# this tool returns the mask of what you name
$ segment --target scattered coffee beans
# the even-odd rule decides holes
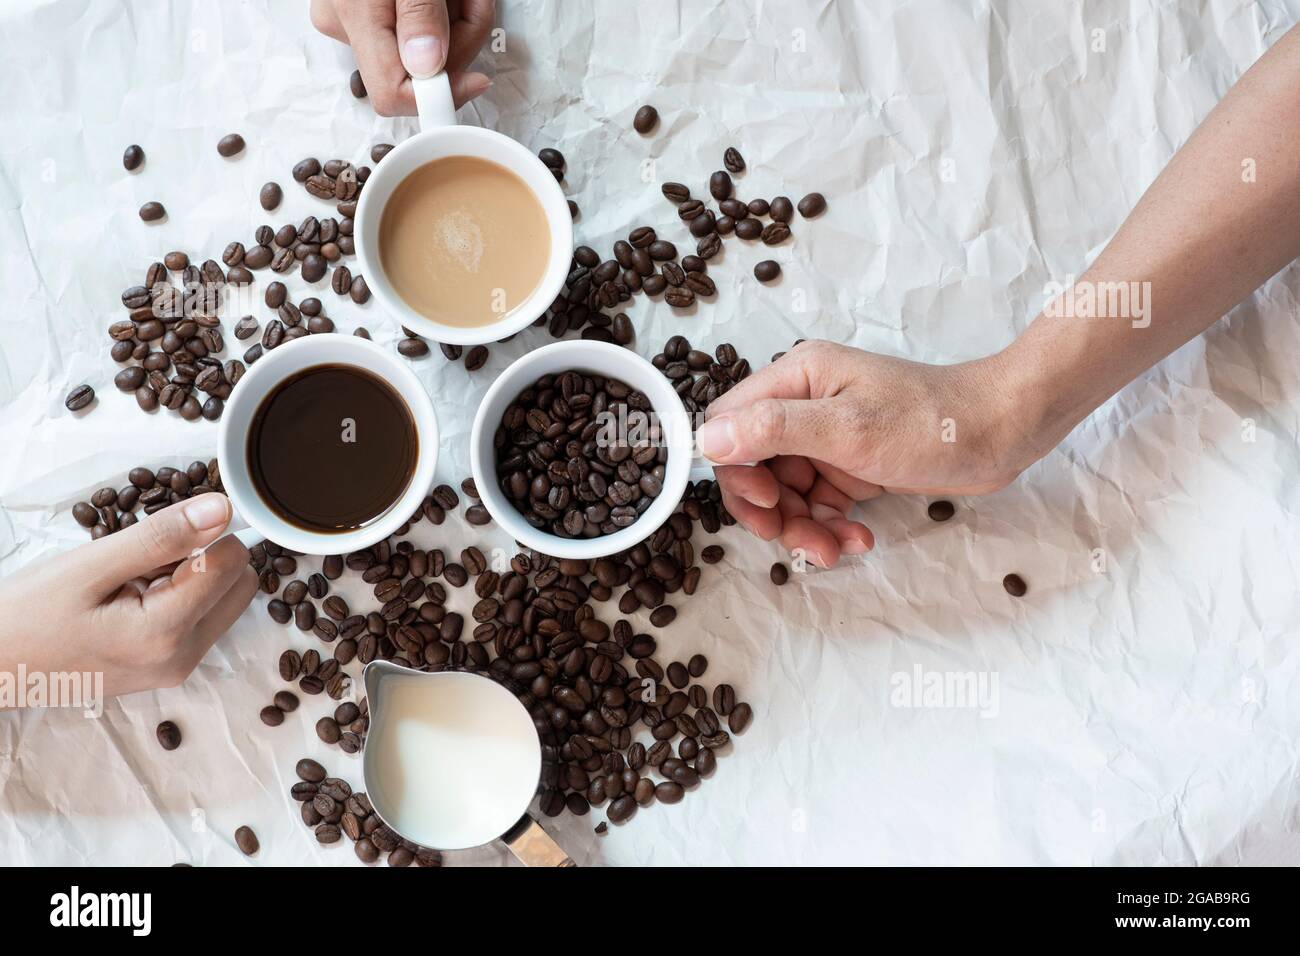
[[[164,721],[159,723],[156,729],[157,738],[162,748],[167,751],[174,751],[180,746],[182,735],[177,725],[171,721]]]
[[[234,838],[237,846],[242,853],[247,856],[252,856],[259,851],[260,845],[255,833],[251,828],[245,825],[240,827],[235,831]]]
[[[634,117],[633,124],[635,131],[643,135],[647,134],[653,130],[658,121],[658,114],[656,108],[650,105],[643,105],[637,111]]]
[[[220,139],[217,145],[217,151],[223,157],[229,158],[234,156],[243,151],[245,147],[245,142],[242,136],[236,133],[232,133],[225,136]]]
[[[1027,592],[1027,584],[1021,576],[1014,573],[1004,576],[1003,583],[1004,588],[1008,594],[1014,597],[1023,597]]]
[[[955,508],[952,502],[947,500],[937,500],[929,504],[927,511],[930,518],[937,522],[943,522],[948,520],[954,516],[955,512]]]
[[[283,193],[281,188],[276,182],[268,182],[260,189],[259,199],[261,207],[267,211],[272,211],[279,207],[282,200]]]
[[[123,155],[123,162],[124,168],[128,171],[134,171],[140,168],[144,162],[145,156],[143,149],[138,145],[133,144],[127,147]]]
[[[82,384],[71,390],[66,397],[64,403],[66,408],[70,411],[77,411],[85,408],[95,399],[95,391],[90,385]]]
[[[821,214],[826,208],[827,203],[823,195],[817,191],[808,194],[801,199],[797,207],[800,214],[804,219],[813,218]]]

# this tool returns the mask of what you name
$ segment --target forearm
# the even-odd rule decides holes
[[[1075,291],[1050,303],[1017,342],[992,360],[1020,392],[1020,409],[1031,409],[1033,459],[1048,451],[1090,412],[1143,371],[1209,327],[1258,286],[1300,254],[1300,30],[1294,28],[1248,71],[1190,138],[1149,189],[1107,247],[1076,283]],[[1104,317],[1127,296],[1129,315]]]

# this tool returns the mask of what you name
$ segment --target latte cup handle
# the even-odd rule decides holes
[[[428,77],[412,78],[412,85],[415,97],[421,130],[430,130],[438,127],[453,126],[457,124],[456,112],[448,75],[443,71]]]
[[[527,867],[576,867],[575,863],[530,815],[526,814],[500,838],[516,858]]]
[[[711,481],[715,479],[715,465],[708,460],[698,456],[692,462],[688,477],[689,482]],[[736,462],[727,467],[753,467],[759,463],[756,462]]]

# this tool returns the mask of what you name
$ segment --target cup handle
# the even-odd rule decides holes
[[[523,864],[530,867],[576,867],[575,863],[529,814],[524,814],[520,819],[501,839],[514,856]]]
[[[266,536],[247,524],[233,507],[232,503],[232,512],[230,521],[227,528],[227,532],[238,539],[250,551],[253,546],[262,542]]]
[[[689,471],[688,480],[694,482],[709,480],[714,480],[716,464],[702,457],[698,457],[693,460]],[[759,462],[735,462],[726,467],[755,467]]]
[[[412,85],[415,97],[421,130],[428,130],[440,127],[457,125],[456,111],[447,74],[443,71],[428,77],[412,78]]]

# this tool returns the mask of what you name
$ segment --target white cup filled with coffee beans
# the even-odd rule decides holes
[[[692,424],[671,382],[649,362],[621,346],[589,340],[567,340],[533,350],[511,364],[492,384],[478,408],[471,433],[470,452],[474,480],[482,501],[494,519],[517,540],[545,554],[564,559],[591,559],[619,553],[642,541],[666,522],[677,506],[689,482],[712,476],[711,466],[695,459]]]
[[[551,170],[520,144],[493,130],[457,125],[449,84],[445,74],[413,80],[422,131],[389,151],[370,176],[358,204],[354,229],[356,251],[372,293],[390,316],[411,332],[448,345],[482,345],[513,335],[541,316],[563,288],[572,252],[572,224],[568,204]]]
[[[238,518],[251,527],[235,533],[250,547],[264,538],[291,550],[309,554],[341,554],[364,548],[389,537],[418,510],[433,481],[440,433],[432,402],[416,376],[399,357],[360,337],[329,333],[308,336],[288,347],[268,352],[246,372],[227,403],[217,439],[223,485]]]
[[[501,840],[521,862],[531,866],[571,866],[575,864],[527,812],[541,784],[543,758],[538,726],[547,727],[544,715],[535,719],[513,691],[488,676],[468,670],[419,671],[377,659],[364,667],[363,680],[369,706],[369,729],[363,756],[363,775],[370,804],[380,819],[399,835],[422,846],[449,850],[468,849]]]

